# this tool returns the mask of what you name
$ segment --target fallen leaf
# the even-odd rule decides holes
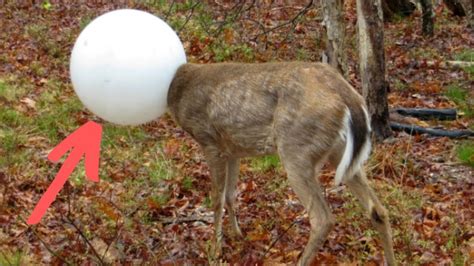
[[[34,110],[36,109],[36,101],[32,100],[31,98],[26,97],[22,99],[19,101],[27,105],[27,107],[28,107]]]

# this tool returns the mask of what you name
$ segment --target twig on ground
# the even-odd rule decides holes
[[[20,214],[19,219],[30,228],[33,233],[39,240],[50,254],[57,258],[62,262],[68,265],[73,265],[65,259],[63,258],[54,251],[39,235],[36,231],[35,226],[28,225],[21,215]]]
[[[286,230],[275,239],[266,250],[262,256],[261,257],[263,260],[269,252],[278,241],[296,224],[300,222],[300,219],[295,219]]]
[[[91,249],[94,254],[94,255],[99,261],[100,265],[105,265],[105,263],[102,259],[102,258],[98,253],[92,244],[85,235],[82,231],[74,222],[69,216],[65,216],[66,219],[62,219],[63,221],[68,223],[73,226],[83,239],[86,243]]]
[[[104,252],[102,256],[102,260],[105,261],[105,257],[111,246],[118,238],[118,235],[119,237],[121,230],[122,232],[123,224],[122,222],[121,224],[117,226],[116,234],[115,235],[113,239],[107,246],[107,247]]]

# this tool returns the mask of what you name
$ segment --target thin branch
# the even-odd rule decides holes
[[[216,30],[213,35],[213,37],[216,37],[221,34],[222,31],[225,25],[230,23],[234,23],[237,19],[241,17],[241,15],[251,9],[254,5],[256,1],[257,0],[254,0],[244,11],[244,7],[246,3],[245,1],[241,1],[237,3],[227,12],[226,11],[223,19],[219,26]],[[230,14],[230,18],[231,17],[230,21],[226,21]],[[236,7],[239,7],[237,11],[233,11],[238,8]]]
[[[259,21],[252,18],[247,18],[246,21],[249,21],[255,23],[261,30],[263,33],[266,29],[264,24],[263,26],[263,23]]]
[[[202,3],[200,2],[199,1],[194,4],[193,5],[191,8],[190,14],[186,17],[186,19],[184,23],[181,27],[177,32],[178,36],[179,34],[185,27],[190,20],[193,15],[194,12],[196,7],[200,5]]]
[[[295,219],[287,229],[274,240],[266,250],[264,254],[261,257],[262,259],[265,258],[268,253],[279,240],[296,224],[300,222],[300,220],[299,219]]]
[[[80,235],[86,243],[91,249],[94,254],[99,261],[101,265],[105,265],[105,263],[102,259],[101,257],[95,249],[91,242],[88,239],[80,229],[69,216],[65,216],[66,220],[63,219],[63,221],[65,221],[72,225]]]
[[[113,240],[109,243],[102,256],[102,260],[106,261],[105,260],[105,257],[109,249],[113,243],[117,240],[119,235],[123,228],[123,223],[121,223],[119,227],[118,225],[117,228],[116,233]]]
[[[218,24],[220,24],[214,33],[213,36],[214,37],[218,36],[222,31],[224,26],[225,25],[226,25],[227,18],[232,11],[238,6],[242,5],[242,3],[245,4],[243,1],[240,1],[234,5],[230,10],[225,12],[222,21]]]
[[[170,15],[172,11],[173,6],[174,8],[175,0],[173,0],[172,3],[171,3],[169,8],[164,18],[165,22],[167,20]]]
[[[241,12],[244,13],[248,11],[253,8],[256,2],[256,0],[253,0],[246,9]]]
[[[294,25],[297,20],[302,16],[306,14],[312,6],[313,4],[313,0],[310,0],[308,4],[302,9],[290,20],[275,26],[260,33],[254,36],[252,39],[255,40],[260,36],[262,35],[266,35],[269,33],[278,29],[286,26],[292,24]]]
[[[30,228],[33,233],[39,240],[50,254],[51,254],[57,258],[62,262],[68,265],[73,265],[65,259],[63,258],[54,251],[39,235],[36,231],[35,226],[29,226],[20,214],[19,218],[22,222]]]
[[[252,18],[247,18],[246,21],[249,21],[254,23],[259,27],[262,32],[264,32],[266,28],[265,29],[265,25],[259,21]],[[256,38],[246,38],[246,42],[250,42],[248,41],[255,42],[256,40]],[[268,34],[264,33],[262,34],[265,35],[265,39],[268,39]],[[267,44],[265,41],[265,50],[267,45]]]
[[[125,210],[124,212],[125,214],[123,215],[127,218],[133,218],[133,217],[135,214],[136,213],[143,208],[144,204],[145,204],[145,200],[140,200],[142,201],[137,204],[138,205],[135,209],[128,213],[125,213]]]

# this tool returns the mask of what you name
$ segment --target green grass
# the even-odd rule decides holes
[[[467,92],[458,85],[457,84],[453,84],[447,87],[446,96],[447,96],[452,100],[457,103],[461,103],[465,101],[466,101],[467,93]]]
[[[6,79],[0,78],[0,104],[1,102],[2,101],[13,102],[17,101],[22,97],[26,95],[27,89],[26,87],[16,86],[12,85],[13,82],[17,82],[18,81],[14,78],[16,77],[9,77],[7,82],[7,80]]]
[[[54,39],[50,38],[51,34],[48,33],[50,29],[48,25],[44,24],[31,24],[26,26],[25,30],[25,34],[29,37],[35,41],[36,45],[50,56],[54,58],[59,58],[65,54],[62,48]]]
[[[300,49],[297,49],[296,54],[296,59],[299,61],[307,61],[310,57],[309,53],[306,49],[302,48],[298,48]]]
[[[73,101],[69,101],[50,107],[57,112],[43,112],[36,120],[36,126],[40,133],[48,138],[52,143],[56,143],[61,140],[70,133],[71,133],[79,126],[74,119],[73,114],[81,110],[81,107]]]
[[[466,49],[454,55],[454,60],[461,61],[470,62],[474,62],[474,49]],[[474,66],[469,66],[467,67],[463,67],[463,69],[469,76],[471,80],[474,73]]]
[[[212,201],[210,197],[208,196],[207,195],[204,199],[203,204],[206,208],[210,209],[212,206]]]
[[[468,73],[470,79],[474,78],[471,76],[474,76],[474,66],[467,66],[469,67],[464,67],[463,70],[467,73]]]
[[[220,62],[227,61],[235,59],[240,61],[242,60],[248,62],[252,61],[254,58],[254,53],[253,49],[245,44],[234,45],[230,45],[223,43],[217,42],[210,46],[211,53],[214,54],[214,58],[216,62]]]
[[[7,90],[7,86],[6,82],[2,79],[0,79],[0,97],[2,97],[6,99],[7,99],[7,96],[10,91],[11,90]]]
[[[412,220],[413,214],[419,211],[426,202],[419,190],[406,189],[402,186],[394,184],[390,184],[385,182],[372,182],[372,186],[380,198],[382,205],[386,207],[390,218],[391,223],[398,225],[393,228],[393,238],[395,242],[398,243],[404,247],[396,255],[398,261],[410,261],[413,256],[411,248],[412,246],[423,245],[430,245],[430,243],[424,243],[424,240],[413,236],[413,224]]]
[[[440,57],[439,51],[435,49],[427,47],[417,47],[419,48],[415,48],[411,49],[409,53],[411,57],[419,59],[423,59],[432,60]]]
[[[400,92],[407,91],[408,88],[407,83],[402,81],[398,79],[396,79],[395,81],[394,79],[393,86],[395,89],[396,90]]]
[[[19,265],[17,266],[23,265],[27,265],[31,263],[23,251],[19,251],[11,252],[5,250],[5,251],[0,250],[0,265]]]
[[[448,86],[445,92],[445,95],[459,106],[462,112],[464,112],[464,115],[468,117],[474,117],[474,106],[469,102],[473,100],[468,98],[470,97],[469,96],[468,91],[463,88],[462,88],[459,84],[455,83]]]
[[[18,111],[7,105],[0,105],[0,165],[7,165],[24,162],[25,160],[24,146],[27,140],[27,136],[23,127],[26,124],[31,124],[31,119],[19,111]],[[17,97],[11,91],[12,86],[4,86],[4,84],[0,83],[0,103],[2,95],[6,99],[12,99]]]
[[[272,169],[279,168],[280,166],[280,160],[278,156],[276,155],[269,155],[271,156],[266,156],[254,158],[253,157],[250,161],[250,166],[253,171],[261,172],[267,172],[267,171]]]
[[[0,131],[1,146],[7,154],[16,152],[19,148],[20,145],[25,144],[26,140],[23,135],[17,134],[14,130],[9,129]]]
[[[455,55],[454,54],[454,59],[458,61],[465,61],[470,62],[474,61],[474,50],[472,49],[467,49],[460,52]]]
[[[150,167],[148,167],[148,172],[150,180],[153,185],[157,185],[163,180],[168,180],[174,177],[173,165],[172,162],[167,161],[163,159],[159,159],[152,163]]]
[[[35,130],[49,139],[53,143],[57,143],[70,133],[74,131],[79,126],[75,118],[77,113],[82,111],[83,107],[77,97],[64,98],[63,95],[66,90],[64,85],[63,85],[57,81],[52,80],[47,83],[48,89],[40,95],[37,101],[37,108],[39,111],[34,120],[35,125],[34,126]]]
[[[464,142],[464,143],[458,146],[457,151],[458,158],[464,163],[472,167],[474,167],[474,142]]]
[[[193,179],[191,177],[187,176],[183,179],[182,184],[183,188],[185,188],[187,190],[191,190],[193,187]]]
[[[453,254],[453,265],[465,265],[466,260],[460,245],[461,241],[461,238],[464,233],[462,228],[457,225],[455,219],[446,217],[445,219],[449,224],[449,229],[445,232],[444,236],[448,238],[448,240],[442,248]],[[467,233],[469,232],[464,232]]]
[[[79,24],[81,32],[93,19],[93,17],[89,15],[87,15],[81,18]]]
[[[0,106],[0,120],[2,123],[1,127],[11,127],[16,128],[14,127],[19,127],[22,125],[31,123],[30,122],[30,121],[29,117],[28,117],[22,113],[14,109]]]
[[[30,68],[33,74],[37,76],[46,76],[47,74],[47,70],[46,68],[42,66],[41,62],[37,61],[32,61],[30,65]]]
[[[43,1],[42,5],[41,5],[43,9],[48,10],[48,11],[52,9],[53,7],[49,0],[44,0],[46,1]]]
[[[139,127],[126,126],[122,126],[114,125],[109,123],[105,123],[103,129],[104,127],[103,136],[103,147],[106,148],[116,147],[120,146],[131,147],[144,141],[148,138],[148,136],[145,131],[144,131]]]

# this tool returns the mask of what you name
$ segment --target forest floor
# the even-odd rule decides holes
[[[0,10],[0,265],[57,264],[206,264],[211,262],[210,246],[213,229],[209,195],[210,188],[209,171],[197,144],[166,115],[157,121],[138,127],[120,127],[104,122],[85,109],[75,95],[70,83],[68,69],[71,48],[80,31],[96,16],[113,9],[129,7],[147,10],[165,19],[179,34],[191,62],[241,61],[253,62],[297,60],[320,61],[324,32],[321,25],[321,9],[316,5],[306,8],[306,1],[293,1],[290,6],[278,1],[249,1],[237,6],[233,1],[216,2],[148,1],[94,1],[82,6],[77,1],[43,2],[33,6],[26,1],[6,1]],[[367,166],[372,185],[389,211],[397,260],[403,265],[468,265],[474,263],[474,144],[473,139],[452,139],[394,132],[393,136],[376,145]],[[474,129],[474,67],[444,68],[437,63],[449,60],[474,61],[474,36],[465,18],[452,17],[443,6],[436,9],[435,37],[421,36],[420,13],[385,23],[386,61],[390,91],[390,107],[456,108],[462,115],[455,121],[413,121],[419,125],[442,126],[449,129]],[[237,209],[244,239],[224,238],[222,261],[243,264],[293,264],[307,241],[309,230],[307,216],[288,184],[277,156],[244,159],[241,168]],[[320,264],[355,264],[380,265],[384,259],[380,241],[355,199],[343,187],[335,187],[332,172],[326,169],[319,178],[325,189],[325,193],[338,223],[317,255]],[[89,119],[104,124],[99,183],[86,181],[82,164],[76,170],[38,225],[28,226],[25,221],[61,166],[50,162],[46,156],[60,141]],[[353,0],[346,3],[346,15],[350,82],[359,90],[355,7]],[[435,61],[434,66],[428,66],[425,61]]]

